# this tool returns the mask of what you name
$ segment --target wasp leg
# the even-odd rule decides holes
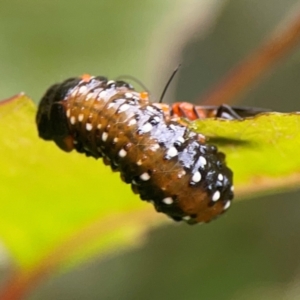
[[[216,115],[217,118],[221,118],[231,120],[241,120],[243,119],[231,106],[224,104],[220,106],[219,106],[217,110]]]

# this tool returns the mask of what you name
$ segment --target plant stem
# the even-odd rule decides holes
[[[139,236],[143,234],[149,223],[157,223],[157,215],[148,209],[147,209],[126,213],[115,214],[104,219],[100,218],[93,221],[61,244],[56,247],[46,255],[38,262],[34,264],[31,268],[15,270],[0,293],[0,300],[20,300],[25,298],[37,285],[48,277],[54,274],[57,269],[62,266],[64,261],[65,261],[89,243],[106,234],[109,234],[122,226],[124,229],[125,227],[139,229],[135,233],[137,236],[133,239],[137,241],[143,240]],[[104,255],[103,251],[101,254]]]
[[[243,92],[256,80],[271,67],[281,58],[289,52],[300,40],[300,12],[298,8],[295,18],[290,18],[290,20],[283,30],[275,30],[268,41],[252,53],[244,60],[229,72],[226,77],[212,88],[210,92],[200,98],[195,102],[205,105],[219,105],[232,102],[233,98],[237,97]]]

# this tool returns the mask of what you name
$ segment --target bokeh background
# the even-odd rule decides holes
[[[145,0],[81,1],[12,0],[0,2],[0,99],[5,99],[23,90],[37,102],[47,87],[53,83],[78,74],[88,73],[116,78],[120,75],[133,75],[146,85],[156,100],[174,68],[181,63],[180,71],[167,94],[166,101],[194,101],[225,75],[228,70],[266,39],[277,26],[284,25],[284,19],[300,8],[299,1],[293,0],[276,1],[270,0]],[[194,300],[198,299],[237,300],[300,299],[300,211],[299,192],[290,192],[284,194],[261,197],[238,203],[223,217],[209,225],[191,226],[173,224],[150,231],[140,247],[109,256],[105,260],[95,258],[70,270],[62,272],[43,283],[29,296],[27,300],[50,299],[121,299],[128,300],[176,299]],[[300,105],[300,46],[267,73],[237,100],[242,105],[267,107],[280,111],[297,111]],[[3,245],[1,264],[1,277],[3,283],[12,265]]]

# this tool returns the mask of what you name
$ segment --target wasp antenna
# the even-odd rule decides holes
[[[162,103],[164,97],[168,88],[174,77],[178,71],[181,65],[180,63],[173,72],[170,77],[164,88],[160,98],[159,103]]]

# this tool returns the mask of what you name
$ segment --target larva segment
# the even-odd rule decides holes
[[[203,135],[192,132],[185,126],[170,117],[158,106],[149,102],[148,98],[135,91],[132,86],[124,82],[109,81],[104,77],[89,77],[85,75],[83,79],[71,79],[50,88],[41,101],[36,119],[40,137],[49,140],[53,140],[63,151],[70,151],[74,149],[81,153],[98,158],[102,157],[105,164],[110,165],[113,171],[119,171],[123,181],[131,185],[134,192],[139,194],[142,200],[153,203],[156,210],[165,214],[177,221],[183,220],[191,224],[202,222],[208,222],[228,209],[233,197],[232,179],[233,175],[231,170],[225,165],[225,155],[217,151],[215,146],[207,144]]]

